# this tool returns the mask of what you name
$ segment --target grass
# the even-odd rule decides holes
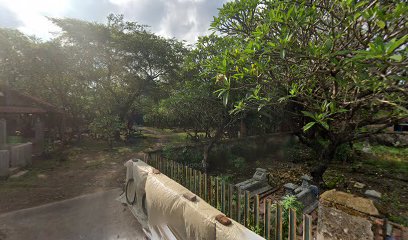
[[[406,176],[408,175],[408,148],[404,148],[394,147],[379,145],[372,145],[371,148],[371,153],[363,154],[363,164],[385,171],[392,173],[402,174]],[[363,143],[355,143],[355,149],[361,151],[363,148]]]

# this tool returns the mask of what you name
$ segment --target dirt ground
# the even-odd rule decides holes
[[[16,179],[10,178],[6,180],[0,180],[0,213],[36,206],[52,202],[71,198],[85,194],[109,190],[123,186],[125,177],[125,168],[123,164],[128,160],[132,158],[141,158],[143,150],[160,147],[166,142],[177,139],[176,138],[170,139],[170,134],[158,130],[147,128],[143,128],[142,132],[148,136],[139,140],[130,146],[117,146],[112,149],[108,148],[106,143],[87,140],[83,140],[79,146],[66,146],[62,152],[55,154],[48,158],[42,157],[35,158],[32,165],[20,170],[29,170],[26,174]]]

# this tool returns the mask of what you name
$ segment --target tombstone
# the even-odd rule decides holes
[[[301,177],[302,183],[301,187],[303,188],[307,188],[311,185],[312,179],[312,177],[308,175],[304,175]]]
[[[255,173],[252,178],[237,184],[235,186],[245,191],[249,191],[251,197],[255,195],[264,193],[272,189],[268,182],[267,175],[267,169],[257,168]]]
[[[6,144],[7,144],[7,135],[6,120],[4,119],[0,119],[0,149],[4,149]]]
[[[7,177],[9,174],[10,159],[9,152],[8,150],[0,150],[0,177]]]
[[[285,195],[295,195],[295,189],[299,188],[298,187],[296,184],[290,183],[286,183],[284,186],[285,191]]]
[[[287,183],[284,185],[285,191],[285,195],[294,195],[297,199],[297,200],[303,204],[304,208],[304,213],[308,213],[307,214],[311,212],[317,207],[318,203],[318,198],[319,192],[317,186],[311,184],[313,178],[307,175],[303,175],[301,178],[302,182],[301,186],[297,186],[296,184],[291,183]]]
[[[260,181],[267,181],[267,170],[265,169],[260,168],[256,168],[256,171],[254,175],[253,174],[253,179]]]

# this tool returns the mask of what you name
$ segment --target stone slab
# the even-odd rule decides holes
[[[9,177],[11,178],[15,178],[13,179],[18,178],[26,174],[27,172],[28,174],[28,170],[23,170],[25,171],[20,171],[17,173],[11,176]]]
[[[355,239],[364,240],[370,240],[374,239],[374,235],[372,231],[372,225],[370,221],[364,218],[359,217],[350,215],[342,211],[332,208],[320,204],[318,214],[317,240],[357,240]]]
[[[366,190],[364,194],[368,197],[372,199],[381,199],[382,195],[382,194],[374,190]]]
[[[22,144],[12,145],[9,147],[10,153],[10,166],[13,167],[23,167],[31,164],[32,162],[32,142]]]
[[[372,200],[356,196],[351,194],[339,191],[334,190],[327,191],[322,194],[321,195],[320,200],[322,201],[326,201],[335,204],[341,205],[347,208],[352,209],[361,213],[379,217],[378,216],[380,215],[378,210],[375,206]]]

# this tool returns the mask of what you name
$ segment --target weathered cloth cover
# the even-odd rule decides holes
[[[197,196],[197,200],[192,202],[182,196],[190,191],[163,174],[154,174],[152,167],[140,160],[135,161],[129,160],[125,165],[127,169],[126,181],[133,178],[136,183],[132,185],[136,192],[136,201],[133,205],[129,206],[132,212],[145,229],[146,234],[152,239],[175,239],[180,240],[184,239],[189,240],[194,239],[207,240],[221,239],[230,240],[247,239],[257,240],[263,238],[233,220],[231,225],[225,226],[215,220],[215,216],[222,213],[208,204],[203,200]],[[124,193],[120,198],[123,203],[127,203]]]

